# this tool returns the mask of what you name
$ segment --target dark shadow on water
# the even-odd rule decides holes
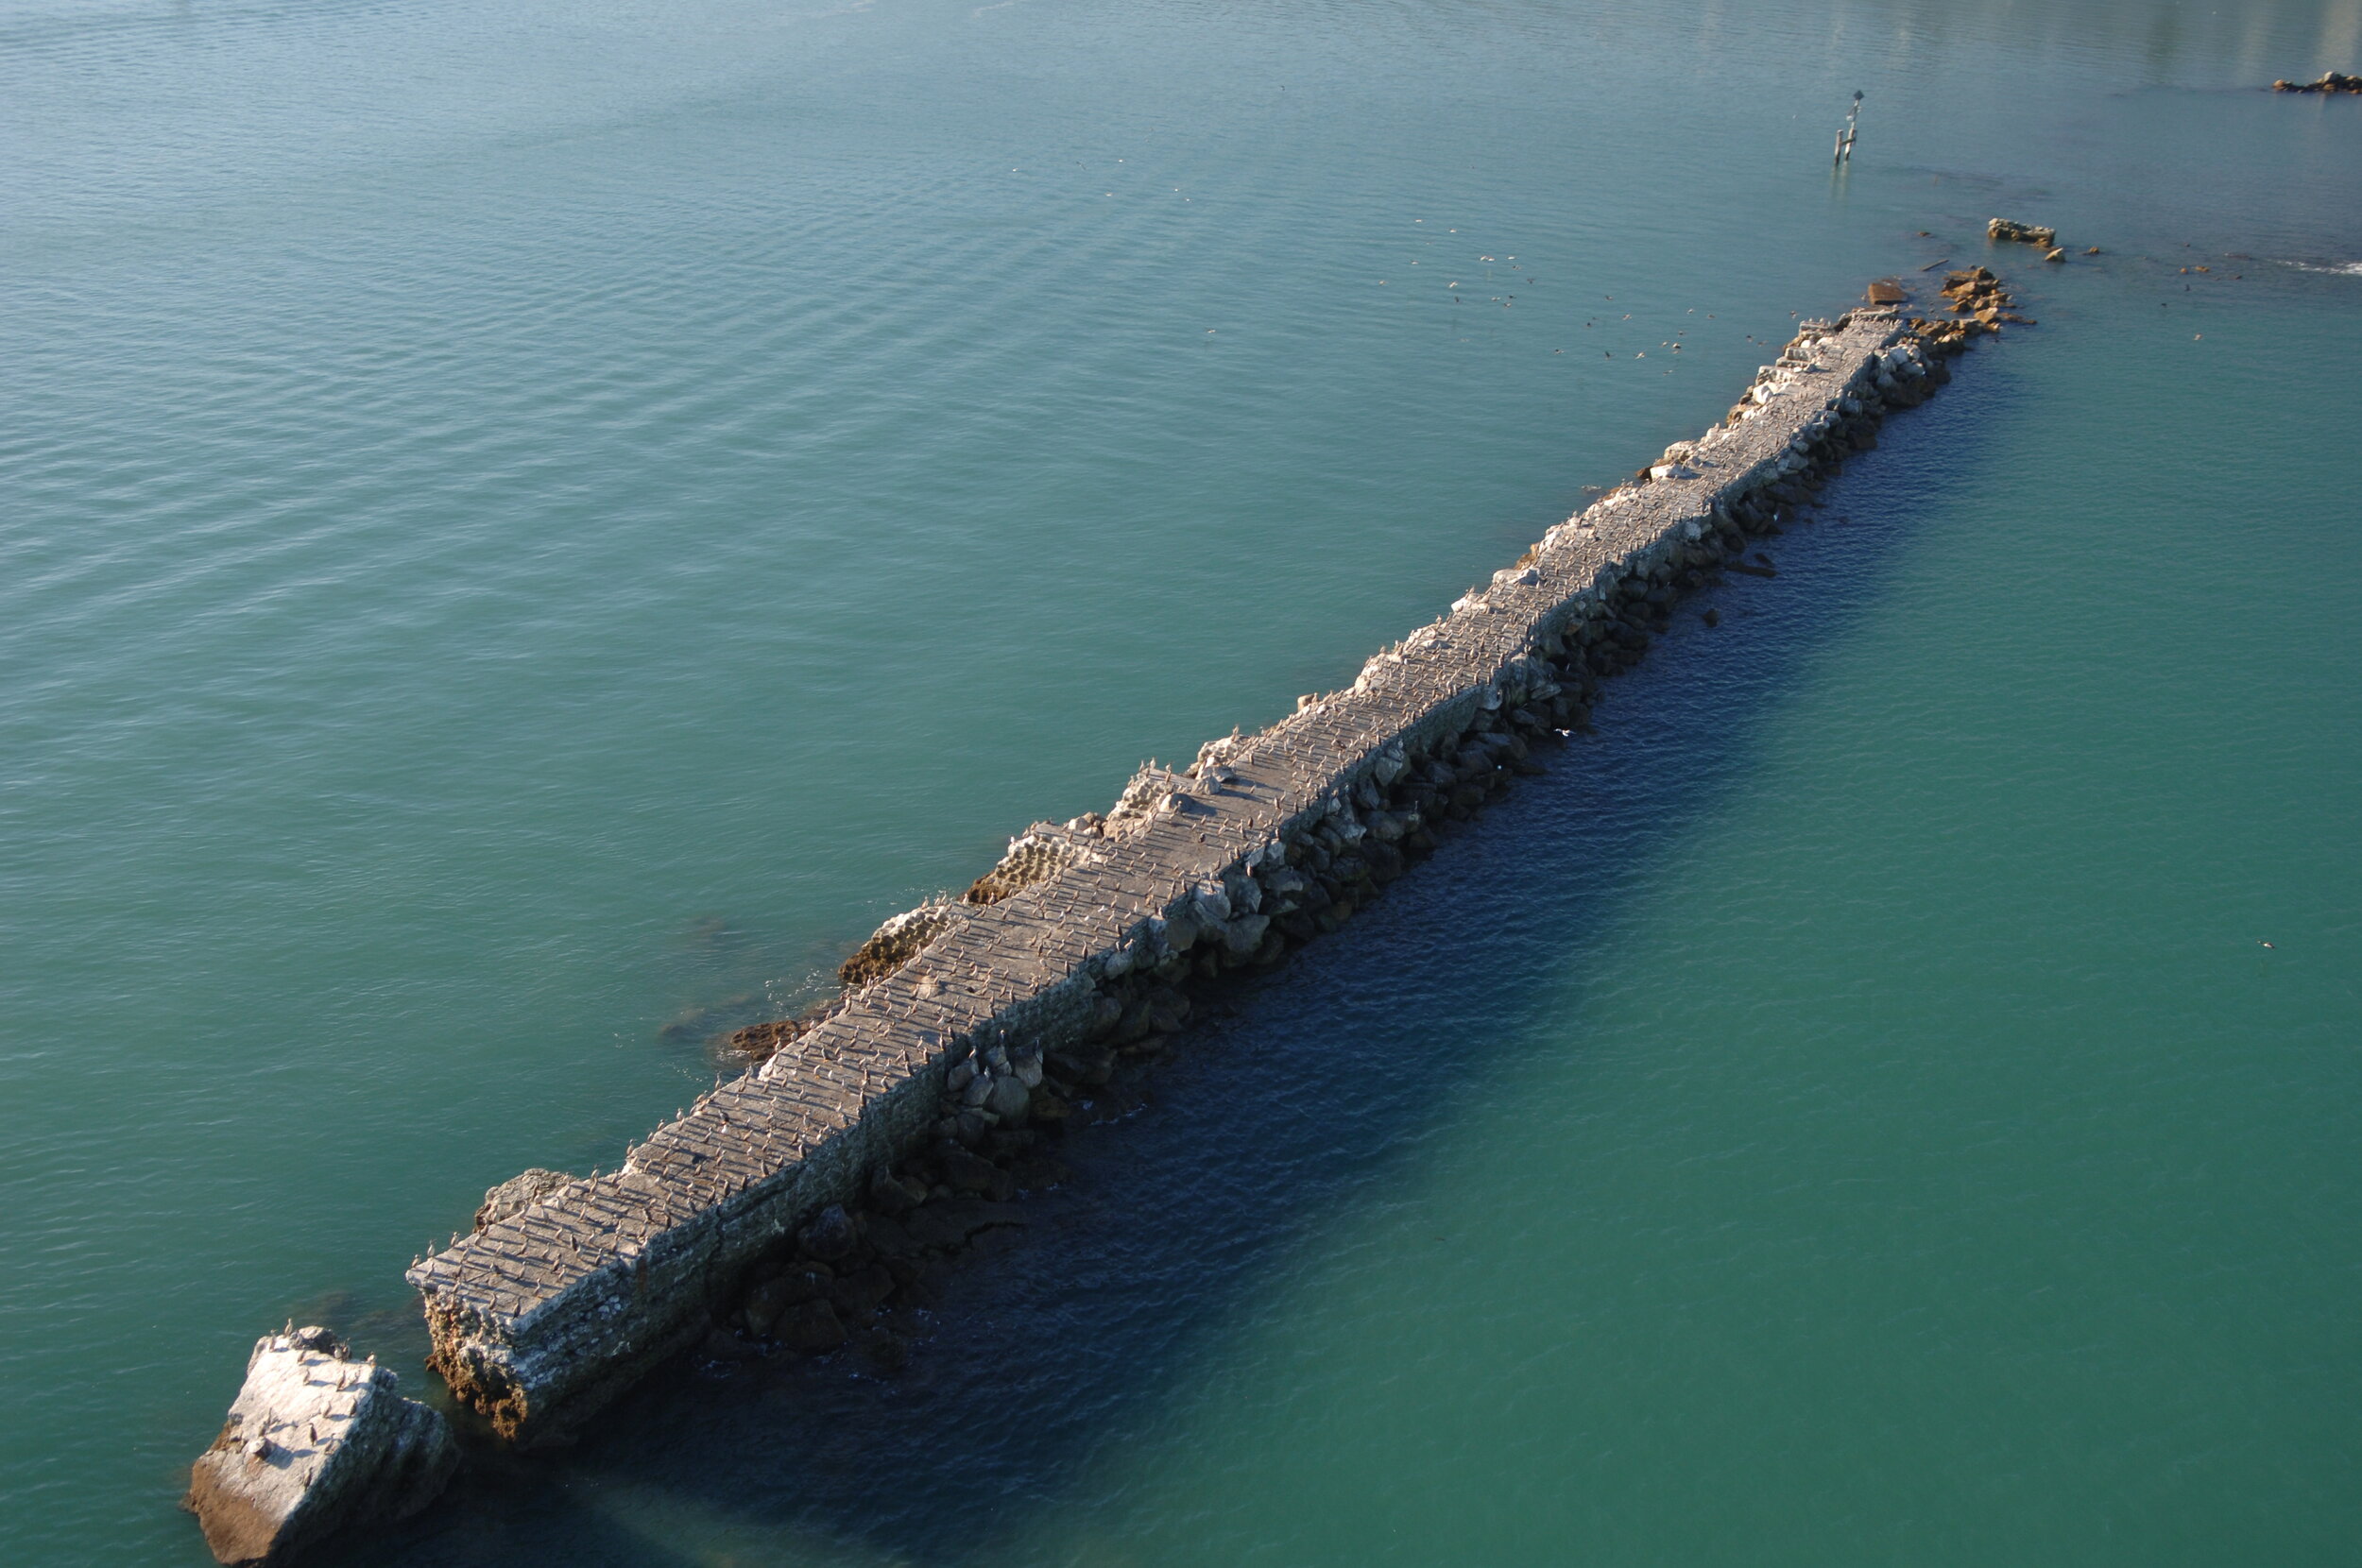
[[[2014,379],[1978,354],[1937,402],[1890,422],[1887,445],[1831,486],[1822,520],[1760,545],[1781,567],[1776,581],[1735,580],[1686,604],[1651,658],[1612,686],[1595,735],[1579,739],[1356,921],[1192,1031],[1155,1078],[1142,1113],[1077,1133],[1060,1153],[1076,1174],[1066,1189],[1029,1201],[1035,1222],[1018,1244],[956,1270],[906,1373],[891,1382],[861,1375],[847,1363],[761,1363],[724,1379],[668,1368],[611,1411],[576,1450],[480,1465],[432,1515],[365,1546],[352,1560],[404,1565],[805,1562],[966,1564],[1002,1557],[1013,1536],[1060,1500],[1107,1435],[1136,1427],[1193,1372],[1310,1230],[1329,1230],[1414,1163],[1422,1137],[1450,1121],[1583,974],[1625,896],[1681,835],[1750,781],[1759,742],[1806,662],[1876,601],[1947,474],[1977,459],[1978,437]]]

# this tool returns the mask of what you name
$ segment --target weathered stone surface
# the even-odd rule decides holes
[[[844,977],[854,990],[757,1069],[719,1087],[630,1150],[622,1170],[567,1184],[415,1266],[441,1374],[500,1431],[524,1443],[560,1437],[652,1364],[705,1336],[707,1301],[826,1207],[875,1193],[874,1174],[924,1146],[952,1186],[1001,1199],[1012,1178],[950,1142],[983,1144],[1002,1109],[1030,1114],[1027,1050],[1097,1082],[1110,1046],[1145,1052],[1187,1020],[1179,991],[1148,989],[1125,1007],[1102,985],[1203,972],[1340,924],[1428,838],[1424,828],[1373,818],[1369,782],[1422,777],[1421,824],[1465,815],[1509,781],[1539,707],[1580,724],[1591,688],[1562,690],[1544,656],[1575,641],[1600,673],[1629,663],[1666,622],[1675,575],[1730,548],[1739,512],[1768,526],[1776,507],[1800,503],[1818,460],[1853,448],[1858,410],[1909,406],[1946,378],[1940,357],[1986,329],[1974,319],[1904,320],[1894,309],[1867,308],[1834,322],[1808,322],[1723,422],[1669,451],[1660,478],[1623,486],[1549,531],[1516,565],[1367,662],[1349,690],[1309,694],[1270,728],[1211,743],[1189,771],[1144,767],[1105,817],[1034,827],[967,900],[890,923]],[[960,1228],[963,1199],[917,1203],[901,1220],[916,1246]],[[2007,303],[1982,270],[1947,286],[1973,312]]]
[[[414,1513],[435,1499],[458,1463],[458,1452],[442,1415],[399,1394],[397,1374],[369,1361],[351,1361],[343,1345],[324,1330],[309,1327],[258,1340],[221,1434],[194,1465],[184,1506],[197,1514],[210,1549],[221,1563],[282,1563],[345,1527],[389,1522]]]
[[[474,1217],[473,1229],[479,1231],[493,1222],[510,1218],[574,1180],[570,1174],[533,1167],[488,1190]]]

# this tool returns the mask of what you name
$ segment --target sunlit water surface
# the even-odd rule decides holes
[[[360,1550],[378,1564],[2344,1564],[2362,1532],[2362,101],[2275,98],[2260,83],[2356,66],[2356,1],[1239,4],[4,0],[0,46],[0,1557],[18,1564],[198,1564],[203,1547],[172,1503],[259,1334],[291,1317],[340,1325],[424,1384],[402,1267],[523,1165],[590,1169],[712,1081],[714,1035],[803,1003],[877,918],[973,876],[1026,821],[1104,806],[1132,769],[1326,689],[1635,464],[1714,418],[1791,328],[1882,274],[1992,260],[2040,321],[1975,358],[1831,490],[1826,520],[1773,542],[1782,576],[1718,589],[1719,629],[1687,616],[1560,764],[1183,1050],[1142,1115],[1083,1135],[1024,1244],[959,1274],[908,1374],[885,1384],[835,1365],[658,1377],[571,1455],[475,1470],[438,1511]],[[2059,225],[2071,264],[1983,246],[1994,213]],[[1833,179],[1829,142],[1854,89],[1867,94],[1857,160]]]

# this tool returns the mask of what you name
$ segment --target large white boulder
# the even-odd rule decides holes
[[[222,1432],[195,1464],[185,1506],[197,1515],[215,1559],[225,1564],[280,1564],[347,1525],[390,1522],[416,1512],[436,1498],[455,1469],[460,1456],[442,1415],[399,1394],[397,1374],[369,1361],[353,1361],[343,1344],[325,1329],[303,1328],[259,1339]]]

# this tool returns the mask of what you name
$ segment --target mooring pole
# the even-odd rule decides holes
[[[1837,135],[1833,157],[1833,166],[1849,162],[1856,138],[1857,119],[1863,96],[1862,91],[1856,90],[1845,124]]]

